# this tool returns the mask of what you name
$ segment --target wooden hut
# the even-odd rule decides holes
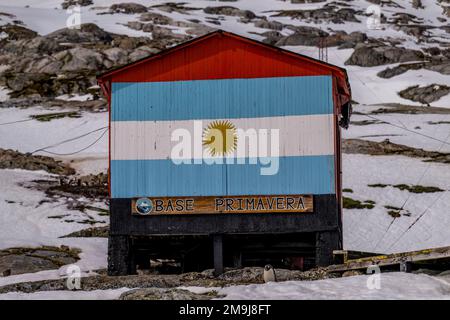
[[[273,265],[302,269],[331,263],[333,249],[342,249],[341,197],[341,128],[349,123],[351,93],[345,69],[336,66],[224,31],[216,31],[100,75],[98,81],[109,103],[110,161],[110,198],[109,273],[115,275],[135,273],[137,267],[148,268],[150,259],[166,259],[178,261],[184,271],[214,267],[219,274],[225,266]]]

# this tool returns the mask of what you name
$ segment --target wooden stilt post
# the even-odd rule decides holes
[[[108,275],[116,276],[121,275],[126,275],[130,274],[130,257],[130,240],[128,236],[118,235],[109,236],[108,247]]]
[[[221,234],[214,234],[213,237],[213,246],[214,266],[214,272],[216,276],[222,274],[224,270],[223,259],[223,235]]]

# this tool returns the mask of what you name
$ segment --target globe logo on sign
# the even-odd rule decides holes
[[[150,213],[153,209],[153,204],[151,200],[147,198],[141,198],[137,200],[135,206],[136,210],[139,214],[146,215]]]

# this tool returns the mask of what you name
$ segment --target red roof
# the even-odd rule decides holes
[[[275,77],[331,75],[335,83],[339,99],[341,105],[351,99],[351,92],[345,69],[318,60],[228,32],[219,30],[194,39],[137,61],[106,72],[98,76],[98,80],[104,90],[107,83],[114,82],[147,82],[218,79]],[[106,93],[109,99],[109,89]]]

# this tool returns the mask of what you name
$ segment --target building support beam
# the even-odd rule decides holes
[[[128,236],[118,235],[109,236],[108,245],[108,275],[112,276],[127,275],[132,273],[132,269],[131,266],[133,262],[131,255],[131,248],[130,239]]]
[[[338,250],[342,249],[341,246],[340,234],[338,230],[334,230],[336,231],[332,231],[318,232],[316,234],[316,265],[323,267],[333,264],[333,250]]]
[[[215,234],[211,237],[213,237],[213,247],[214,267],[214,274],[217,276],[221,274],[223,274],[224,270],[223,257],[223,235],[221,234]]]

